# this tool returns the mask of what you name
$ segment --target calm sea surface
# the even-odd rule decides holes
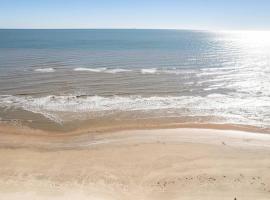
[[[177,119],[184,123],[201,123],[251,125],[263,130],[270,128],[270,32],[210,32],[171,30],[0,30],[0,121],[14,121],[29,124],[55,123],[60,126],[76,121],[86,121],[92,119],[109,118],[120,121],[124,119]]]

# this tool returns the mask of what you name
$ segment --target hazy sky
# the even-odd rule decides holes
[[[0,0],[0,28],[165,28],[188,29],[261,29],[266,29],[270,30],[270,0]]]

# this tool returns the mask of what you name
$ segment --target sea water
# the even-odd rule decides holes
[[[0,30],[0,118],[2,122],[11,121],[36,123],[38,119],[42,119],[39,124],[48,121],[63,126],[71,122],[106,118],[110,116],[115,120],[129,119],[133,120],[144,119],[175,119],[179,118],[179,122],[192,123],[231,124],[253,126],[263,130],[270,129],[270,32],[264,31],[216,31],[162,30],[96,30]]]

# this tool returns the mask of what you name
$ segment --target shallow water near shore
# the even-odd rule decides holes
[[[145,122],[149,126],[163,120],[164,125],[173,123],[210,124],[231,124],[254,127],[258,130],[268,132],[270,125],[270,48],[269,32],[217,32],[195,31],[165,30],[0,30],[0,118],[2,122],[17,123],[40,129],[61,130],[69,130],[76,129],[79,125],[112,124],[122,127],[120,122],[133,124]]]

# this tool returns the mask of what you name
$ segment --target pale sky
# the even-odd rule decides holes
[[[188,29],[219,30],[270,30],[270,0],[109,0],[15,0],[0,0],[0,28],[135,28]]]

